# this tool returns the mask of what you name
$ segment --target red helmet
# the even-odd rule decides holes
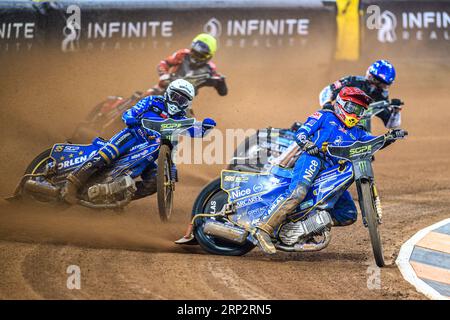
[[[368,106],[372,101],[372,100],[365,92],[358,88],[354,87],[344,87],[339,93],[337,97],[334,106],[334,110],[337,117],[349,128],[354,127],[360,120]]]

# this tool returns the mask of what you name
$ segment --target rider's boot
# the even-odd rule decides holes
[[[256,240],[258,240],[258,244],[261,249],[268,254],[272,254],[276,252],[275,246],[273,244],[271,240],[271,236],[274,232],[275,228],[281,224],[285,220],[286,216],[290,213],[299,205],[306,195],[308,189],[305,185],[299,184],[294,190],[287,198],[279,200],[279,204],[277,204],[273,210],[273,213],[269,216],[267,220],[258,226],[255,235]]]
[[[107,162],[104,157],[100,154],[98,154],[89,159],[85,162],[78,168],[69,174],[66,179],[67,179],[66,183],[61,193],[63,200],[70,204],[76,204],[78,201],[78,196],[77,198],[78,191],[87,181],[94,173],[106,166]]]

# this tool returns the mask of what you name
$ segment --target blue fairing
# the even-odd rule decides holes
[[[269,206],[273,204],[277,198],[287,190],[292,178],[292,170],[278,167],[273,167],[270,173],[251,173],[227,170],[222,170],[222,188],[228,195],[228,201],[234,203],[238,213],[229,217],[241,225],[255,225],[259,220],[267,211]],[[304,200],[290,217],[294,221],[301,218],[314,209],[318,207],[325,209],[331,209],[334,205],[339,197],[347,188],[351,184],[353,176],[352,164],[348,163],[342,168],[337,165],[324,170],[317,177]]]
[[[152,142],[148,142],[135,146],[127,153],[123,155],[115,161],[113,166],[108,170],[108,174],[113,178],[126,172],[128,174],[133,178],[139,176],[146,167],[153,165],[158,156],[159,146],[159,139]],[[52,149],[51,156],[55,161],[53,165],[56,163],[58,175],[65,175],[74,170],[78,167],[102,147],[107,143],[99,138],[95,138],[90,145],[64,144],[55,144]]]

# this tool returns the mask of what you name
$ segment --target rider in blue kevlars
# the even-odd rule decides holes
[[[333,110],[332,100],[333,102],[342,88],[347,87],[357,87],[363,91],[372,98],[373,102],[385,101],[389,101],[389,87],[393,84],[396,77],[396,72],[394,67],[388,60],[377,60],[369,66],[365,76],[349,76],[341,78],[323,89],[320,94],[319,97],[321,107],[325,110]],[[398,99],[392,99],[391,104],[396,107],[392,108],[386,108],[375,116],[379,117],[382,120],[386,128],[395,128],[401,126],[401,101]]]
[[[188,82],[182,79],[178,79],[169,84],[164,96],[149,96],[142,99],[134,106],[123,114],[122,119],[127,127],[114,136],[100,149],[77,169],[67,176],[67,182],[62,194],[63,199],[69,203],[76,203],[78,191],[94,173],[115,161],[123,154],[130,150],[134,146],[147,142],[146,133],[141,127],[141,119],[145,117],[152,120],[162,121],[168,118],[179,120],[187,118],[185,111],[191,106],[195,93],[194,87]],[[207,118],[202,121],[202,131],[200,135],[203,136],[207,130],[212,129],[216,124],[214,120]],[[196,128],[191,127],[187,133],[192,136],[197,136]],[[146,171],[141,175],[145,184],[146,175]],[[137,183],[138,191],[139,193],[139,186]]]
[[[311,115],[296,133],[296,141],[304,152],[300,156],[296,162],[293,171],[293,178],[288,190],[269,207],[269,211],[264,217],[262,222],[257,226],[257,230],[254,235],[261,249],[270,254],[277,252],[270,237],[278,225],[301,203],[318,173],[328,166],[337,164],[339,159],[331,158],[331,163],[324,160],[320,155],[321,144],[328,143],[335,145],[350,144],[356,141],[367,141],[375,137],[356,125],[367,108],[372,99],[361,90],[354,87],[344,87],[339,93],[334,104],[334,110],[320,110]],[[334,225],[348,225],[354,223],[357,217],[357,209],[349,192],[345,191],[339,199],[331,213]],[[393,135],[401,137],[403,130],[392,130]]]

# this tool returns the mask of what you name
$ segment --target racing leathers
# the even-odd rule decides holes
[[[167,86],[173,78],[177,78],[192,77],[192,79],[186,79],[194,85],[197,94],[199,88],[206,86],[214,87],[220,96],[225,96],[228,92],[227,86],[225,81],[225,77],[218,73],[215,64],[210,61],[200,66],[193,65],[189,59],[190,51],[189,49],[181,49],[163,60],[161,60],[157,68],[158,73],[160,77],[160,80],[157,86],[153,88],[156,92],[164,92]],[[200,75],[208,75],[207,79],[201,79],[203,78],[196,79],[192,76],[198,76]]]
[[[321,107],[325,110],[334,110],[331,102],[335,100],[341,89],[345,87],[356,87],[362,90],[376,102],[381,101],[389,101],[389,93],[387,89],[383,89],[374,85],[363,76],[348,76],[336,81],[323,89],[320,94],[319,97]],[[401,126],[401,117],[400,108],[386,109],[381,112],[376,115],[378,117],[382,120],[386,128],[395,128]]]
[[[163,121],[168,118],[176,120],[181,120],[187,118],[184,111],[178,113],[174,115],[170,115],[167,110],[166,102],[163,96],[147,96],[139,101],[137,104],[123,114],[122,119],[127,127],[116,134],[100,149],[67,177],[68,182],[62,195],[65,200],[70,203],[75,203],[78,201],[76,196],[77,192],[87,181],[94,173],[117,160],[122,155],[127,152],[133,147],[147,142],[150,138],[143,127],[141,127],[141,119],[144,118],[156,121]],[[214,120],[208,118],[203,121],[201,128],[192,127],[187,130],[187,134],[193,137],[203,136],[207,130],[212,129],[215,125]],[[142,188],[146,187],[146,180],[150,179],[152,173],[144,170],[141,176],[143,181],[137,183],[138,191],[138,197]]]
[[[350,144],[356,141],[366,141],[375,137],[368,133],[368,132],[357,126],[348,129],[332,111],[324,110],[320,110],[311,115],[296,133],[296,141],[301,146],[304,151],[297,160],[293,169],[293,177],[287,191],[275,200],[257,228],[261,229],[265,232],[256,232],[256,237],[264,251],[271,253],[275,250],[270,248],[273,244],[269,244],[269,249],[265,250],[261,239],[266,243],[270,241],[267,235],[272,236],[276,227],[280,225],[289,213],[290,213],[302,202],[314,180],[320,171],[337,164],[339,159],[333,158],[326,160],[319,156],[314,156],[310,154],[317,154],[323,143],[327,143],[335,145],[345,145]],[[333,219],[334,225],[348,225],[356,221],[357,215],[357,210],[354,202],[349,192],[345,191],[340,197],[331,213]]]

